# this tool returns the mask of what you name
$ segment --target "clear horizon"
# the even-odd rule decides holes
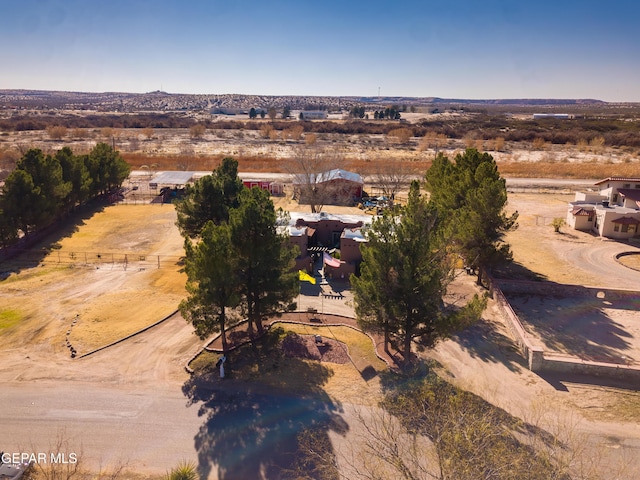
[[[0,39],[5,46],[0,53],[0,89],[144,93],[161,90],[171,93],[212,95],[219,94],[318,96],[409,97],[433,97],[481,100],[502,99],[595,99],[610,102],[640,102],[640,31],[635,25],[640,6],[626,0],[607,4],[593,0],[572,0],[519,3],[495,0],[480,3],[470,0],[412,0],[394,5],[380,0],[343,2],[331,0],[320,3],[285,0],[267,3],[252,0],[179,2],[171,0],[114,0],[105,4],[80,0],[3,0],[0,4]]]

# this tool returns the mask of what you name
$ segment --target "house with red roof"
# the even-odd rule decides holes
[[[566,220],[568,225],[577,230],[591,231],[603,237],[617,239],[628,239],[640,235],[640,178],[610,177],[595,183],[599,189],[598,193],[577,192],[574,201],[570,202]]]

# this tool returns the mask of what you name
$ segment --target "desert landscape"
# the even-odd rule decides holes
[[[280,324],[274,326],[302,336],[306,351],[312,350],[311,336],[322,335],[335,353],[346,346],[349,354],[290,361],[290,385],[282,380],[283,369],[254,376],[255,382],[221,384],[212,367],[219,355],[202,350],[213,339],[200,340],[175,310],[184,296],[183,241],[176,226],[176,213],[173,205],[150,201],[156,194],[147,184],[158,172],[185,169],[203,175],[215,168],[225,155],[238,158],[242,178],[277,178],[285,184],[284,196],[272,197],[275,207],[288,211],[310,211],[291,197],[291,160],[306,150],[325,156],[326,165],[339,165],[363,174],[367,193],[381,192],[380,179],[390,165],[405,180],[422,177],[438,151],[452,157],[469,146],[491,152],[508,184],[508,212],[519,211],[518,229],[505,236],[513,251],[514,267],[507,275],[564,284],[602,286],[615,277],[621,288],[640,290],[637,255],[625,257],[624,265],[614,257],[621,252],[640,253],[637,242],[606,241],[587,233],[552,228],[553,219],[564,218],[575,191],[592,189],[594,181],[609,176],[637,176],[638,155],[634,147],[587,141],[581,144],[504,141],[472,135],[462,138],[443,138],[428,132],[403,139],[388,133],[331,133],[294,130],[295,121],[262,130],[245,128],[248,119],[216,119],[236,123],[236,128],[208,127],[196,136],[190,128],[157,128],[143,133],[140,128],[105,127],[70,130],[55,140],[48,130],[3,131],[0,135],[0,156],[5,176],[27,147],[53,152],[65,145],[84,153],[102,140],[116,147],[133,167],[122,202],[84,210],[36,246],[0,264],[0,382],[5,393],[0,421],[4,428],[2,438],[23,449],[51,449],[51,442],[63,435],[66,448],[80,453],[90,470],[124,468],[127,478],[158,478],[183,459],[214,465],[223,462],[235,444],[214,436],[216,422],[225,422],[208,396],[212,391],[233,403],[256,393],[266,411],[280,416],[289,414],[266,398],[286,396],[298,389],[322,404],[334,427],[327,432],[344,472],[354,467],[352,456],[362,438],[361,416],[375,416],[382,393],[381,376],[388,368],[377,356],[370,338],[348,327]],[[611,379],[533,373],[528,369],[496,303],[491,299],[480,323],[420,355],[438,363],[439,374],[457,386],[474,393],[508,413],[559,435],[569,432],[581,455],[593,460],[592,472],[620,471],[618,478],[633,479],[638,471],[640,408],[637,386]],[[528,334],[556,354],[637,365],[640,358],[639,316],[637,307],[558,297],[510,296]],[[353,298],[347,285],[327,286],[342,293],[337,300],[301,291],[297,306],[302,313],[311,308],[328,315],[354,317]],[[451,303],[481,290],[473,277],[460,272],[449,294]],[[407,122],[393,126],[416,129],[423,120],[455,122],[460,113],[437,114],[406,113]],[[323,212],[363,214],[356,206],[325,206]],[[205,377],[187,374],[189,365]],[[215,468],[209,469],[208,478],[217,478]],[[228,413],[240,420],[242,410]],[[239,434],[229,425],[227,435]]]

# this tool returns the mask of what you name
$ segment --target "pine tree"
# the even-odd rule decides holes
[[[295,255],[286,238],[277,232],[276,215],[273,204],[267,191],[255,187],[251,189],[244,189],[239,196],[239,207],[230,211],[231,238],[233,243],[234,255],[237,260],[237,268],[236,275],[239,279],[243,299],[242,304],[246,312],[250,331],[255,324],[259,332],[263,331],[262,320],[285,310],[296,294],[297,282],[297,274],[293,270]]]
[[[438,212],[420,194],[418,182],[413,181],[407,205],[397,217],[387,214],[373,223],[368,235],[368,243],[362,247],[363,259],[360,278],[353,275],[351,279],[358,321],[364,330],[385,333],[385,348],[388,339],[396,340],[405,360],[410,362],[412,345],[415,339],[422,345],[428,347],[477,318],[485,303],[476,297],[460,311],[446,310],[442,300],[453,277],[453,264],[439,226]]]
[[[186,286],[188,297],[180,303],[179,309],[184,318],[194,326],[196,334],[202,339],[216,332],[221,332],[223,351],[227,349],[226,330],[237,317],[228,315],[239,304],[239,291],[236,259],[232,252],[231,230],[228,224],[217,225],[210,221],[205,224],[200,234],[199,242],[195,246],[189,238],[185,239],[185,270],[188,278]]]
[[[494,158],[487,153],[481,153],[474,149],[469,149],[455,157],[455,163],[451,163],[443,154],[439,154],[426,174],[427,189],[431,192],[431,199],[440,216],[447,220],[447,229],[451,236],[453,248],[461,255],[467,266],[476,270],[478,275],[478,283],[481,283],[482,272],[500,263],[511,259],[510,246],[502,241],[504,233],[517,227],[517,212],[507,216],[504,211],[507,201],[506,183],[499,173]]]
[[[229,217],[229,210],[238,206],[238,196],[244,186],[237,174],[238,162],[231,158],[224,158],[220,166],[210,174],[197,180],[194,185],[187,188],[185,198],[176,204],[176,208],[178,217],[177,224],[183,236],[194,238],[198,236],[206,223],[210,220],[217,224],[227,222]]]

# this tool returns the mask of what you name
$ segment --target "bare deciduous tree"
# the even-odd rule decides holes
[[[266,139],[270,137],[271,133],[274,129],[273,125],[267,124],[266,124],[261,126],[260,131],[261,136]]]
[[[293,178],[294,190],[294,197],[301,203],[309,204],[312,213],[319,213],[325,204],[332,203],[341,203],[347,200],[339,187],[332,183],[324,181],[323,174],[342,166],[343,160],[339,154],[315,148],[300,148],[296,150],[294,158],[290,159],[286,167]]]
[[[79,139],[84,139],[89,137],[90,133],[88,129],[84,128],[75,128],[72,133],[72,137]]]
[[[141,133],[148,139],[146,140],[150,140],[153,138],[154,130],[152,127],[146,127],[141,130]]]
[[[370,162],[365,173],[368,177],[368,182],[380,188],[382,195],[393,199],[401,190],[408,190],[411,180],[420,176],[418,171],[407,167],[403,162],[395,162],[392,160],[383,160],[379,159],[376,161]]]
[[[413,131],[408,128],[395,128],[397,129],[392,129],[388,132],[387,136],[391,141],[395,143],[404,144],[409,142],[413,135]]]
[[[424,151],[433,148],[436,154],[437,154],[440,149],[447,144],[448,140],[445,134],[437,133],[433,131],[426,132],[419,145],[419,150]]]
[[[307,146],[311,146],[316,144],[317,140],[317,135],[314,133],[306,133],[304,137],[305,143]]]
[[[544,150],[546,147],[546,143],[544,139],[540,137],[537,137],[533,139],[532,144],[532,149],[535,150]]]
[[[93,471],[86,464],[82,449],[75,448],[64,429],[58,432],[55,439],[49,442],[48,452],[49,457],[32,464],[27,470],[22,478],[30,480],[66,480],[90,478],[97,480],[114,480],[125,477],[125,471],[128,465],[126,461],[118,460],[115,464],[104,468],[100,466],[97,471]],[[32,444],[30,452],[42,452]]]
[[[202,124],[196,124],[192,126],[191,126],[189,131],[192,139],[198,139],[202,138],[202,137],[206,131],[206,126]]]

